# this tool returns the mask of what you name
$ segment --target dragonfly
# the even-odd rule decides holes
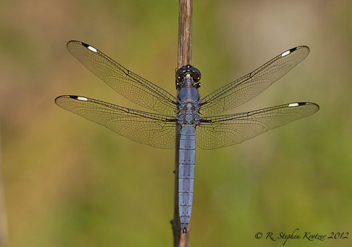
[[[55,99],[56,104],[64,109],[81,116],[91,121],[104,126],[122,136],[139,143],[158,148],[179,148],[178,192],[179,196],[179,215],[183,234],[187,232],[192,210],[194,185],[195,152],[196,146],[206,150],[235,145],[259,135],[267,131],[313,114],[319,110],[319,105],[309,102],[295,102],[247,112],[223,115],[219,114],[239,106],[254,98],[286,74],[299,63],[307,57],[310,49],[306,46],[299,46],[285,51],[246,75],[223,86],[202,98],[199,93],[201,74],[199,70],[190,65],[183,66],[176,71],[175,78],[177,93],[176,97],[158,86],[127,69],[91,45],[75,40],[67,42],[68,51],[94,74],[122,96],[137,104],[156,113],[132,109],[83,96],[71,95],[62,95]]]

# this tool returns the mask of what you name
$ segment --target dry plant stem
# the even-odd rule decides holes
[[[179,0],[179,18],[178,41],[178,60],[177,69],[187,64],[191,64],[191,55],[192,27],[192,8],[193,0]],[[173,230],[174,240],[174,247],[189,247],[189,231],[190,227],[188,227],[188,234],[181,234],[181,225],[179,216],[178,195],[178,181],[179,159],[180,130],[180,126],[177,126],[176,137],[176,143],[175,166],[175,179],[174,202],[174,218],[171,222]]]
[[[178,68],[188,64],[191,64],[191,59],[192,55],[191,51],[192,33],[192,10],[193,0],[179,0],[179,18],[178,41]]]
[[[5,201],[3,184],[2,171],[2,161],[1,144],[0,146],[0,247],[6,247],[8,246],[7,227],[7,223],[5,205]],[[1,138],[0,141],[1,143]]]

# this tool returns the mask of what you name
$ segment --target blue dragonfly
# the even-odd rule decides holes
[[[74,95],[66,95],[60,96],[55,99],[56,104],[62,108],[108,128],[122,136],[136,142],[159,148],[174,148],[177,144],[179,148],[179,169],[178,173],[179,185],[179,214],[183,233],[186,233],[191,216],[194,186],[195,145],[203,149],[213,149],[238,144],[270,130],[315,113],[320,109],[317,104],[309,102],[295,102],[247,112],[224,115],[217,115],[241,105],[258,95],[287,73],[309,55],[309,48],[305,46],[299,46],[288,50],[280,54],[250,73],[223,86],[202,98],[199,93],[201,74],[199,70],[190,65],[183,66],[177,70],[175,75],[177,93],[176,97],[160,87],[130,71],[91,45],[78,41],[68,41],[67,47],[71,54],[78,59],[81,63],[118,93],[133,102],[157,113],[136,110],[86,97]],[[176,144],[176,134],[179,138]]]

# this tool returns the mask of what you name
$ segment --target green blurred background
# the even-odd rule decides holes
[[[66,49],[65,44],[72,39],[84,41],[98,48],[129,69],[173,93],[177,54],[178,1],[139,0],[99,1],[40,0],[26,1],[0,1],[0,106],[2,149],[2,174],[4,186],[9,239],[11,247],[128,246],[172,246],[172,231],[169,221],[173,218],[174,150],[162,150],[135,143],[93,123],[61,109],[54,104],[55,97],[64,94],[78,94],[133,108],[140,108],[117,94],[80,64]],[[300,65],[258,97],[236,110],[247,111],[295,101],[311,101],[319,104],[321,108],[317,114],[264,134],[240,145],[209,151],[197,149],[195,189],[190,241],[192,246],[281,246],[284,241],[258,240],[253,236],[258,232],[291,233],[299,227],[298,234],[304,235],[304,231],[328,235],[332,232],[352,232],[352,181],[351,84],[352,72],[352,2],[348,0],[246,1],[204,0],[193,2],[193,65],[202,70],[202,96],[251,71],[282,52],[297,45],[308,45],[312,52]],[[285,246],[352,246],[350,239],[326,241],[288,240]]]

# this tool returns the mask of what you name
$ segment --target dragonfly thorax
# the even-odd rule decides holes
[[[186,124],[189,125],[194,125],[194,126],[199,124],[199,110],[198,103],[197,101],[195,102],[183,102],[179,105],[178,116],[178,123],[182,125]]]
[[[185,72],[184,78],[182,79],[182,83],[178,91],[178,95],[177,95],[179,102],[178,110],[179,124],[185,124],[196,125],[198,124],[197,120],[199,117],[199,93],[194,83],[194,80],[190,73]]]
[[[199,93],[197,89],[194,85],[194,83],[193,78],[188,75],[189,76],[185,77],[183,83],[181,87],[179,88],[177,98],[182,102],[195,102],[195,101],[199,102]]]

